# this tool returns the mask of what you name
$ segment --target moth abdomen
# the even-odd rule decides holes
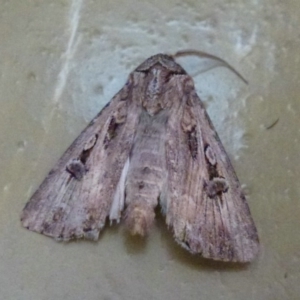
[[[131,204],[127,207],[126,212],[125,223],[127,228],[132,235],[137,235],[144,236],[148,234],[151,228],[154,221],[155,215],[154,208],[152,207],[146,202],[141,201],[141,202],[135,204]]]
[[[139,235],[143,236],[147,235],[154,221],[155,215],[154,210],[158,203],[158,199],[163,188],[164,174],[162,169],[144,166],[145,167],[133,169],[127,179],[126,186],[126,202],[127,206],[125,215],[127,227],[133,235]]]

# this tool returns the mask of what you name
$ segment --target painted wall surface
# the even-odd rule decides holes
[[[165,299],[221,299],[226,300],[265,299],[270,300],[299,299],[300,291],[300,110],[300,0],[274,1],[241,0],[181,1],[170,0],[148,1],[121,0],[109,1],[72,0],[46,1],[0,0],[0,101],[1,105],[0,116],[0,287],[1,299],[44,300],[61,299],[70,300]],[[203,72],[205,61],[192,57],[178,60],[193,75],[199,95],[207,106],[208,112],[224,144],[247,194],[247,198],[261,238],[261,252],[256,261],[246,266],[214,262],[191,255],[175,243],[162,218],[158,218],[151,234],[146,241],[128,237],[121,226],[106,227],[97,243],[81,241],[64,244],[22,228],[19,221],[20,212],[28,199],[66,148],[97,113],[125,83],[127,76],[138,64],[151,55],[161,52],[172,53],[184,49],[198,49],[222,57],[238,70],[250,83],[245,84],[226,68],[217,68]]]

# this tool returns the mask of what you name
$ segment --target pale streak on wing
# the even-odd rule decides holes
[[[254,259],[257,254],[259,247],[257,232],[244,196],[235,173],[220,141],[207,115],[203,105],[193,89],[188,95],[177,95],[182,97],[182,108],[170,116],[168,124],[167,137],[167,150],[168,186],[166,216],[167,224],[173,228],[175,239],[192,253],[201,253],[203,257],[225,261],[248,262]],[[228,190],[215,197],[209,197],[205,189],[205,182],[210,181],[204,150],[205,145],[210,145],[215,155],[217,163],[218,178],[224,178],[228,186]],[[191,119],[196,120],[197,154],[193,159],[188,142],[189,136],[183,129],[180,121],[186,108],[192,113]],[[187,102],[189,98],[189,106]]]
[[[113,197],[113,201],[111,207],[109,215],[109,218],[111,223],[115,220],[116,220],[118,224],[120,222],[121,214],[124,208],[125,204],[125,185],[130,163],[130,159],[128,158],[124,166],[115,192]]]
[[[70,239],[83,237],[96,240],[101,229],[104,225],[112,204],[115,190],[119,181],[121,173],[128,158],[132,145],[139,116],[139,108],[132,99],[132,91],[129,87],[130,81],[122,89],[79,136],[64,154],[26,205],[22,213],[21,219],[23,226],[31,230],[65,241]],[[73,159],[79,159],[87,146],[90,150],[85,165],[87,171],[79,181],[66,168]],[[111,117],[115,115],[115,119],[122,118],[117,114],[119,107],[125,117],[119,124],[111,124]],[[115,130],[109,140],[108,135],[109,130]],[[92,141],[96,138],[96,144]]]

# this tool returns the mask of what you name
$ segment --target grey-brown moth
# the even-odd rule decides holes
[[[104,227],[107,220],[119,222],[122,216],[130,233],[143,236],[148,233],[155,219],[155,208],[159,203],[166,218],[166,224],[171,227],[177,242],[192,253],[200,253],[203,257],[223,261],[246,262],[253,260],[259,249],[258,234],[239,182],[227,155],[202,103],[196,93],[193,80],[180,65],[176,63],[173,56],[158,54],[147,59],[131,73],[125,85],[92,121],[67,150],[26,205],[22,213],[21,219],[23,226],[30,230],[64,241],[76,238],[98,239],[100,230]]]

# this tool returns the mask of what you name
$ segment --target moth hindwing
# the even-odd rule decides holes
[[[192,253],[200,253],[203,257],[225,261],[247,262],[253,260],[259,249],[258,235],[242,190],[232,166],[202,103],[196,93],[192,78],[169,55],[159,54],[149,58],[131,73],[126,84],[78,137],[64,154],[26,205],[22,213],[21,219],[23,226],[31,230],[65,241],[81,237],[96,240],[107,219],[119,221],[124,216],[126,227],[134,234],[147,235],[155,218],[154,208],[160,203],[166,216],[166,223],[172,228],[176,241]]]

